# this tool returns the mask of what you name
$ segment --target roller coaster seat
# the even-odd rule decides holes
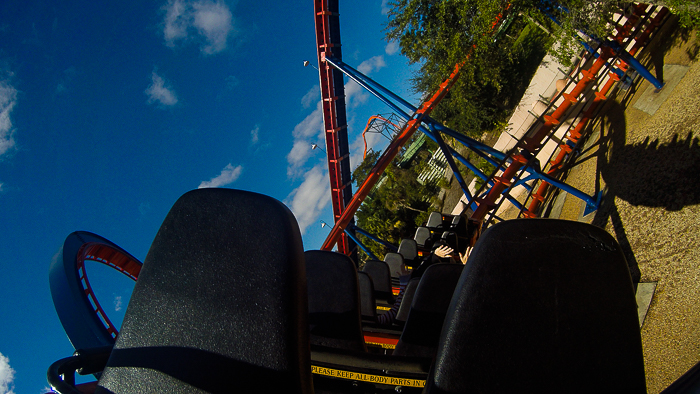
[[[414,278],[409,280],[408,284],[406,285],[400,307],[395,318],[394,322],[398,327],[402,329],[405,325],[411,306],[414,295],[420,281],[420,278]]]
[[[314,250],[305,252],[309,308],[310,344],[350,350],[366,351],[361,324],[360,299],[358,284],[358,275],[353,262],[348,256],[336,252]]]
[[[446,222],[444,217],[441,213],[437,212],[431,212],[428,218],[426,225],[432,232],[436,232],[441,233],[446,230],[451,222],[451,217],[450,222]]]
[[[400,243],[397,252],[402,255],[404,260],[404,264],[410,267],[412,267],[417,264],[420,260],[418,254],[418,246],[416,240],[412,239],[403,239]],[[428,234],[429,236],[429,229]]]
[[[429,266],[420,279],[410,303],[410,308],[403,331],[394,351],[394,355],[424,357],[434,357],[436,352],[441,333],[442,326],[456,286],[462,272],[463,265],[459,264],[440,263]]]
[[[477,392],[501,393],[524,392],[553,393],[646,393],[642,348],[634,290],[625,258],[615,239],[602,229],[584,223],[545,219],[526,219],[501,222],[486,230],[473,250],[462,274],[447,314],[441,335],[437,356],[426,385],[426,394]]]
[[[372,323],[376,323],[377,319],[376,306],[376,302],[374,294],[374,287],[372,279],[369,274],[361,271],[357,272],[358,276],[358,283],[360,295],[360,309],[363,322]]]
[[[394,302],[394,297],[392,293],[390,268],[384,261],[370,260],[365,263],[362,271],[368,274],[372,278],[372,282],[374,286],[374,294],[377,303],[391,306]]]
[[[394,253],[390,252],[385,254],[384,262],[388,265],[390,272],[391,283],[392,287],[399,287],[399,280],[403,267],[405,267],[404,256],[399,253]]]
[[[432,245],[431,240],[431,234],[430,230],[426,227],[418,227],[415,232],[414,239],[416,243],[419,248],[425,248],[429,249]]]
[[[283,204],[269,197],[254,193],[223,189],[201,189],[186,193],[174,205],[165,219],[151,246],[136,284],[117,340],[98,385],[97,393],[128,393],[161,392],[176,393],[219,392],[312,393],[307,311],[308,307],[303,249],[299,228],[293,215]]]

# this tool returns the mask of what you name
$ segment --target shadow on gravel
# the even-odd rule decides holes
[[[693,136],[692,131],[686,135],[674,134],[671,141],[663,143],[649,138],[639,144],[627,144],[624,109],[618,104],[612,104],[605,116],[610,127],[602,138],[598,158],[598,170],[608,189],[607,193],[622,199],[635,206],[662,207],[670,211],[677,211],[686,206],[700,204],[700,139]]]
[[[700,204],[700,140],[691,133],[683,136],[675,133],[670,142],[663,143],[648,138],[640,144],[627,144],[624,107],[612,101],[606,111],[597,154],[597,181],[596,190],[600,190],[600,179],[603,179],[606,185],[604,198],[591,224],[604,228],[610,219],[615,235],[627,259],[634,283],[638,283],[640,276],[638,265],[626,234],[624,224],[615,203],[615,196],[633,205],[663,208],[669,211],[677,211],[688,205]]]

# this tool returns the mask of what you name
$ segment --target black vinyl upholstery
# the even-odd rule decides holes
[[[420,281],[420,278],[412,278],[406,286],[400,306],[394,321],[397,326],[403,328],[408,317],[414,295]]]
[[[457,264],[438,263],[428,267],[422,276],[413,296],[409,311],[402,334],[397,344],[393,354],[403,356],[434,357],[436,352],[444,320],[455,289],[463,269],[463,265]]]
[[[437,231],[441,232],[445,230],[446,226],[443,219],[443,215],[438,212],[431,212],[428,219],[426,226],[432,231]]]
[[[418,227],[414,236],[414,239],[419,247],[425,248],[429,248],[432,246],[430,229],[426,227]]]
[[[249,393],[313,393],[311,377],[307,313],[306,277],[301,237],[295,218],[286,206],[272,198],[254,193],[225,189],[200,189],[184,194],[174,205],[165,219],[151,246],[136,284],[115,346],[99,382],[97,393]]]
[[[389,267],[391,282],[392,287],[399,287],[400,283],[400,278],[402,270],[405,270],[404,259],[403,255],[396,253],[390,253],[385,253],[384,261]]]
[[[404,262],[407,266],[411,266],[415,265],[418,261],[418,247],[417,242],[413,239],[403,239],[399,245],[397,252],[403,256]],[[429,229],[428,234],[429,236]]]
[[[489,228],[477,243],[462,274],[445,320],[435,364],[427,382],[426,393],[512,393],[516,392],[559,393],[646,393],[642,347],[634,291],[625,258],[616,240],[602,229],[583,223],[546,219],[507,220]]]
[[[371,323],[377,323],[376,303],[374,293],[374,288],[372,280],[369,274],[359,271],[361,272],[357,272],[358,276],[358,281],[360,296],[360,307],[362,319]]]
[[[459,250],[459,245],[458,238],[455,232],[450,231],[446,231],[442,233],[441,240],[456,251]]]
[[[313,250],[305,252],[309,310],[310,340],[312,345],[318,345],[341,349],[366,351],[361,325],[360,300],[357,271],[353,262],[348,256],[336,252]]]
[[[377,302],[390,305],[394,303],[394,298],[391,285],[391,276],[389,266],[384,261],[370,260],[365,263],[362,271],[368,274],[372,278],[372,282],[374,286],[374,291],[375,299]]]

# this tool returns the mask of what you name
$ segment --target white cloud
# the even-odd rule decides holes
[[[315,110],[310,114],[301,122],[295,126],[293,133],[294,141],[292,149],[287,156],[288,165],[287,174],[290,178],[298,175],[302,166],[306,163],[312,152],[311,147],[312,142],[322,145],[323,139],[323,123],[322,102],[319,101]]]
[[[389,41],[385,47],[385,53],[390,56],[395,54],[399,51],[400,47],[398,41]]]
[[[302,234],[304,234],[307,227],[317,221],[321,213],[330,202],[331,198],[330,191],[330,186],[327,172],[324,168],[325,164],[318,164],[304,174],[304,180],[301,185],[292,191],[289,196],[285,199],[285,203],[290,207],[296,218]]]
[[[352,80],[350,80],[345,86],[346,105],[350,109],[355,108],[362,104],[366,103],[370,96],[359,84]]]
[[[212,54],[220,52],[226,49],[228,36],[233,29],[232,19],[232,15],[227,5],[220,1],[214,2],[205,0],[193,3],[194,15],[194,20],[193,25],[206,40],[206,45],[202,46],[202,51],[207,54]]]
[[[14,384],[15,370],[10,366],[9,362],[9,358],[0,353],[0,394],[14,394]]]
[[[152,73],[152,82],[145,91],[145,92],[148,97],[148,104],[157,103],[165,107],[176,105],[178,101],[177,96],[170,84],[157,74],[155,70]]]
[[[368,59],[362,62],[356,69],[364,74],[369,74],[387,66],[384,60],[383,55],[379,55]]]
[[[177,42],[193,40],[199,41],[201,51],[206,54],[214,54],[227,49],[228,40],[235,31],[233,15],[226,3],[220,0],[215,1],[209,0],[170,0],[163,8],[165,12],[163,34],[166,44],[170,47],[176,46]]]
[[[389,4],[389,0],[382,0],[381,7],[381,14],[384,15],[388,15],[388,14],[391,9],[391,8]]]
[[[197,188],[214,188],[223,186],[228,185],[234,182],[238,179],[242,172],[243,167],[239,165],[234,168],[230,162],[221,172],[221,174],[215,177],[208,181],[203,181]]]
[[[15,146],[14,135],[14,130],[10,115],[17,101],[17,90],[10,84],[9,80],[0,80],[0,156],[2,156]]]
[[[186,37],[188,25],[191,24],[190,17],[188,14],[188,10],[189,6],[182,0],[171,0],[164,8],[166,12],[165,19],[165,24],[163,33],[167,45],[171,47],[175,46],[175,41]]]
[[[310,114],[301,122],[294,127],[293,133],[293,137],[306,138],[319,135],[323,129],[322,103],[323,102],[319,101],[315,110]]]
[[[259,141],[259,137],[260,125],[258,124],[257,123],[253,129],[252,129],[250,133],[251,135],[251,144],[254,145],[258,143]]]
[[[303,108],[309,108],[313,102],[320,100],[320,91],[319,86],[314,86],[302,97],[301,102]]]

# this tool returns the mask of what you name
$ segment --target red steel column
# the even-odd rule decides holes
[[[342,60],[338,7],[338,0],[314,0],[315,22],[320,80],[329,175],[332,199],[334,222],[338,222],[347,204],[352,197],[351,176],[349,158],[343,77],[342,73],[327,65],[324,60],[326,56]],[[341,234],[338,244],[338,251],[347,255],[354,253],[355,246],[353,241],[345,234]]]

